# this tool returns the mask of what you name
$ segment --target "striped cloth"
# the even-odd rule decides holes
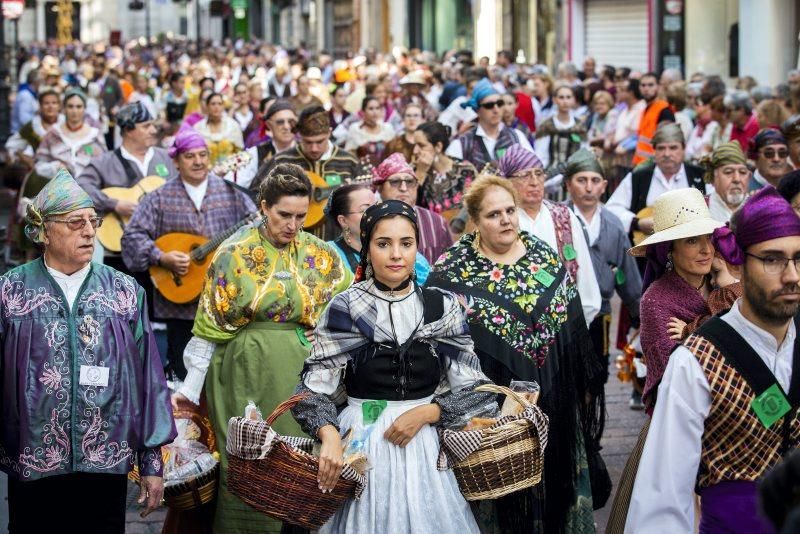
[[[625,525],[632,495],[633,488],[650,424],[651,419],[648,417],[643,425],[636,443],[623,470],[612,505],[607,525],[605,530],[606,534],[624,534]]]
[[[483,441],[484,429],[468,431],[445,429],[440,432],[441,447],[437,463],[437,470],[446,470],[451,468],[457,463],[463,460],[478,449]],[[544,462],[544,452],[547,444],[549,419],[538,406],[531,405],[518,415],[508,415],[500,418],[489,428],[498,428],[515,420],[526,419],[532,423],[536,431],[540,447],[541,462]]]

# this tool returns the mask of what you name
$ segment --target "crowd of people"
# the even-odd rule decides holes
[[[493,58],[473,58],[471,52],[370,54],[342,59],[256,42],[197,43],[175,40],[156,44],[31,46],[22,51],[10,136],[5,146],[4,182],[18,190],[11,242],[20,265],[0,277],[0,379],[4,384],[0,468],[10,475],[11,533],[84,524],[80,500],[103,504],[90,522],[107,532],[124,532],[126,473],[137,464],[146,514],[158,506],[163,492],[161,448],[175,438],[173,410],[202,410],[210,418],[221,460],[218,494],[203,529],[218,532],[279,532],[287,527],[250,507],[229,490],[228,421],[252,401],[266,413],[297,392],[304,397],[274,428],[279,434],[319,439],[319,491],[332,491],[343,468],[342,436],[363,426],[367,407],[380,407],[364,449],[373,463],[365,493],[336,512],[322,532],[595,532],[594,510],[604,507],[613,492],[600,447],[606,412],[604,392],[614,345],[633,354],[630,407],[649,416],[614,496],[608,532],[774,531],[792,523],[793,493],[766,491],[759,508],[758,483],[775,467],[794,473],[783,461],[800,441],[800,372],[795,317],[800,307],[800,70],[773,88],[744,76],[730,84],[712,73],[644,72],[594,62],[520,65],[507,50]],[[534,380],[540,388],[539,405],[549,418],[542,483],[501,498],[468,503],[451,470],[437,470],[438,428],[464,427],[464,415],[497,417],[497,397],[475,386]],[[36,512],[43,502],[53,503],[54,513]],[[796,492],[800,479],[779,480]]]

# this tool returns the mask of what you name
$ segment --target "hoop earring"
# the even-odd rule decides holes
[[[673,261],[672,252],[669,252],[667,256],[667,260],[665,265],[665,269],[668,271],[672,271],[674,269],[674,265]]]

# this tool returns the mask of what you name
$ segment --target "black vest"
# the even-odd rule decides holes
[[[655,165],[644,165],[632,171],[632,177],[631,181],[632,189],[631,202],[629,210],[635,214],[647,206],[647,198],[652,181]],[[703,168],[688,163],[683,163],[689,186],[698,189],[705,197],[706,193],[706,185],[703,178],[705,172]]]
[[[429,343],[419,340],[413,340],[413,335],[402,346],[395,342],[371,343],[354,351],[346,368],[344,383],[348,395],[355,398],[392,401],[420,399],[432,395],[440,382],[441,374],[441,361],[434,349]],[[443,294],[439,291],[422,289],[424,308],[423,324],[427,324],[440,319],[443,314]]]

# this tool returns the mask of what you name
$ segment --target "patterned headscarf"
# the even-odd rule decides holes
[[[406,217],[412,224],[415,230],[415,236],[419,239],[418,221],[416,213],[413,207],[399,200],[387,200],[369,207],[365,212],[360,223],[360,237],[362,245],[361,256],[360,262],[355,274],[355,282],[363,281],[366,277],[366,272],[368,264],[367,255],[371,236],[378,222],[384,218],[398,215]]]
[[[570,178],[574,175],[581,172],[593,172],[604,176],[604,171],[600,163],[594,153],[586,148],[582,148],[568,158],[564,172],[565,178]]]
[[[497,90],[487,78],[483,78],[475,84],[472,91],[471,98],[467,101],[461,104],[461,108],[471,108],[477,112],[481,101],[488,96],[499,94]]]
[[[784,145],[788,146],[788,142],[780,130],[773,128],[764,128],[755,135],[750,144],[750,156],[753,160],[757,159],[759,151],[769,145]]]
[[[717,252],[729,263],[733,265],[740,265],[744,263],[746,249],[755,244],[774,239],[790,236],[800,236],[800,219],[791,206],[778,192],[772,185],[766,185],[746,201],[733,216],[731,221],[727,226],[716,229],[712,236],[712,242]]]
[[[202,135],[189,125],[184,123],[179,130],[168,152],[169,157],[174,159],[178,155],[197,148],[207,148],[207,143]]]
[[[499,175],[507,178],[520,171],[535,168],[543,168],[543,164],[535,153],[526,149],[521,144],[513,144],[497,162],[497,167]]]
[[[372,185],[377,186],[385,182],[390,176],[401,173],[415,176],[415,172],[405,159],[404,154],[397,152],[391,155],[387,158],[377,167],[372,170]]]
[[[127,131],[135,129],[136,124],[151,121],[154,119],[153,118],[145,106],[139,101],[125,106],[120,109],[116,116],[116,122],[123,131]]]
[[[739,143],[735,141],[729,141],[718,146],[711,154],[707,161],[705,162],[706,170],[704,177],[705,183],[711,183],[713,180],[714,171],[723,166],[733,164],[741,164],[745,165],[747,161]]]
[[[34,243],[44,243],[44,222],[49,217],[69,213],[76,210],[95,207],[93,202],[86,192],[82,189],[66,169],[60,168],[53,179],[51,179],[26,208],[26,224],[24,230],[27,237]]]

